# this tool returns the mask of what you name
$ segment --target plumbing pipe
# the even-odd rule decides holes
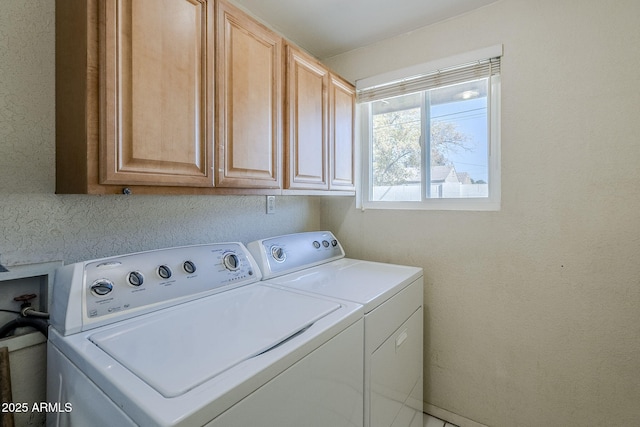
[[[0,339],[8,336],[16,329],[20,327],[32,327],[36,329],[42,333],[46,337],[48,337],[48,324],[45,320],[34,318],[26,318],[20,317],[15,319],[0,327]]]

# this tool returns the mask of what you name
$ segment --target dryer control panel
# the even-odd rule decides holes
[[[54,286],[51,324],[62,333],[67,334],[74,330],[84,330],[166,307],[214,293],[259,281],[261,277],[259,269],[245,247],[240,243],[221,243],[170,248],[137,253],[78,263],[62,267],[57,271]]]
[[[290,234],[261,240],[249,243],[248,248],[251,254],[259,264],[264,279],[275,277],[335,260],[345,256],[344,250],[333,234],[327,231]]]

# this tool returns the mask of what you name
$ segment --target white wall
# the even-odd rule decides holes
[[[332,68],[352,80],[500,43],[504,44],[502,72],[502,209],[498,212],[356,211],[352,200],[334,199],[324,201],[320,225],[336,231],[349,256],[422,266],[425,272],[425,400],[430,405],[494,427],[585,426],[637,426],[640,414],[640,2],[632,0],[609,2],[574,0],[502,0],[477,11],[327,60]]]
[[[155,248],[203,242],[240,241],[244,242],[273,235],[318,228],[319,221],[318,200],[306,197],[277,197],[275,215],[265,215],[265,198],[260,196],[101,196],[55,195],[55,158],[54,35],[55,1],[0,0],[0,263],[7,266],[54,260],[70,262]]]

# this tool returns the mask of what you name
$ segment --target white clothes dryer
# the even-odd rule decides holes
[[[365,375],[364,380],[364,419],[366,427],[423,427],[423,273],[421,268],[358,260],[346,258],[342,246],[331,232],[321,231],[272,237],[249,243],[247,247],[259,264],[265,282],[281,287],[363,304],[365,313],[364,356]]]
[[[261,275],[256,263],[241,243],[222,243],[156,250],[77,263],[61,267],[55,275],[48,347],[48,401],[61,410],[47,415],[48,426],[204,426],[299,426],[302,419],[305,425],[357,427],[363,425],[363,309],[360,304],[324,297],[305,295],[260,282]]]

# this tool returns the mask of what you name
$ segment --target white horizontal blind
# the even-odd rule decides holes
[[[357,101],[360,103],[369,102],[416,92],[488,77],[500,74],[500,57],[493,57],[456,66],[440,69],[390,82],[358,90],[357,95]]]

